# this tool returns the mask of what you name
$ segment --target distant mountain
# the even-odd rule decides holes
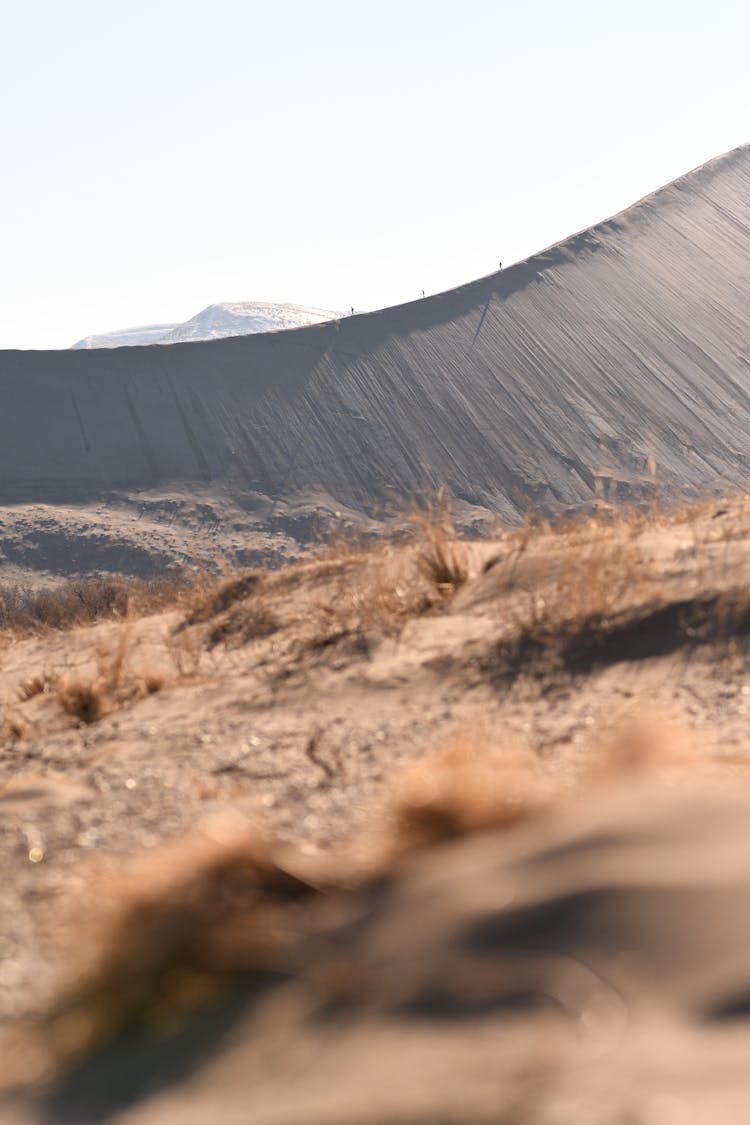
[[[162,324],[117,330],[104,334],[87,336],[73,345],[71,350],[106,348],[114,348],[125,346],[147,345],[161,342],[164,336],[174,330],[177,326],[173,324]]]
[[[87,336],[73,345],[73,349],[111,348],[155,344],[170,344],[179,342],[215,339],[295,328],[339,318],[340,313],[295,305],[252,301],[248,302],[224,302],[210,305],[184,323],[168,323],[122,329],[106,333]]]

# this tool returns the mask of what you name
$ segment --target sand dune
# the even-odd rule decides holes
[[[744,146],[708,163],[614,217],[499,273],[418,302],[293,331],[210,342],[95,351],[0,352],[0,502],[98,499],[119,490],[198,485],[261,503],[314,491],[363,511],[390,497],[448,484],[458,498],[513,518],[531,506],[564,507],[587,501],[599,491],[637,498],[650,490],[654,467],[661,490],[697,490],[746,479],[750,417],[750,315],[746,296],[750,270],[750,147]]]

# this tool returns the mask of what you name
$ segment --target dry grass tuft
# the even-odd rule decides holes
[[[693,781],[710,773],[722,777],[714,762],[699,749],[694,734],[681,722],[654,709],[635,716],[624,716],[599,733],[593,758],[575,779],[565,783],[546,772],[532,752],[520,746],[494,747],[479,731],[458,732],[437,757],[424,759],[405,771],[396,781],[387,827],[390,836],[386,851],[387,863],[400,855],[480,831],[508,828],[546,813],[575,797],[592,800],[592,788],[644,777],[656,782]]]
[[[6,711],[0,719],[0,742],[13,742],[18,741],[26,735],[29,729],[29,725],[25,720],[11,712]]]
[[[94,676],[59,680],[56,684],[58,701],[64,712],[79,721],[88,725],[97,722],[119,706],[160,690],[166,682],[166,676],[160,671],[149,670],[137,675],[127,675],[128,651],[132,640],[131,621],[121,627],[116,644],[111,652],[99,651],[97,672]]]
[[[151,580],[101,576],[69,581],[53,588],[40,590],[17,585],[0,587],[0,631],[20,635],[26,635],[92,624],[103,620],[125,618],[130,613],[139,616],[177,606],[194,595],[201,582],[194,576],[168,573],[157,579]]]
[[[58,695],[60,704],[65,713],[86,724],[91,724],[96,722],[106,714],[108,710],[104,685],[97,680],[67,681],[61,685]]]
[[[428,581],[440,598],[449,597],[468,580],[468,567],[465,547],[458,539],[454,525],[450,505],[444,493],[440,493],[423,509],[415,509],[411,515],[411,522],[416,534],[418,548],[417,567],[422,576]]]
[[[423,761],[405,773],[397,787],[392,816],[393,837],[391,843],[391,852],[397,854],[428,846],[477,831],[514,825],[547,809],[557,794],[550,780],[541,773],[530,753],[505,747],[503,751],[491,751],[480,737],[470,733],[455,737],[436,759]]]
[[[327,588],[325,596],[317,601],[315,608],[319,624],[309,643],[319,648],[345,637],[373,635],[378,636],[398,636],[406,620],[430,608],[432,602],[421,582],[415,580],[407,561],[399,557],[391,548],[384,548],[372,555],[362,567],[356,581],[346,572],[342,573]]]
[[[222,643],[238,646],[272,635],[282,627],[282,621],[270,603],[275,599],[277,603],[284,602],[288,591],[315,579],[319,571],[329,569],[332,564],[308,563],[290,565],[277,572],[264,574],[253,572],[225,579],[202,594],[191,607],[189,612],[175,630],[173,648],[178,649],[177,638],[190,636],[189,630],[196,626],[208,626],[202,634],[206,647],[211,648]]]
[[[361,541],[341,543],[338,559],[331,558],[335,545],[329,545],[321,569],[315,575],[316,580],[326,579],[325,598],[319,598],[315,606],[320,615],[320,626],[310,643],[319,648],[343,637],[355,635],[398,636],[406,621],[441,605],[469,579],[467,546],[459,540],[453,521],[450,503],[442,491],[423,507],[412,509],[407,518],[411,533],[396,532],[394,539],[402,541],[366,545]]]
[[[263,583],[263,576],[255,571],[244,575],[224,579],[198,599],[197,602],[186,616],[184,625],[189,626],[206,622],[224,613],[238,602],[243,602],[259,592]]]
[[[162,690],[166,684],[167,678],[163,672],[154,670],[150,670],[143,673],[143,684],[147,694],[154,694]]]
[[[165,641],[169,656],[180,679],[185,680],[193,679],[199,674],[203,653],[204,643],[201,635],[193,629],[179,627],[166,636]]]
[[[84,940],[93,954],[91,962],[48,1015],[35,1042],[36,1053],[29,1053],[27,1043],[17,1043],[17,1061],[27,1072],[12,1076],[18,1081],[41,1081],[70,1059],[106,1043],[126,1026],[144,1026],[156,1029],[172,1027],[187,1012],[213,999],[227,982],[240,976],[258,984],[265,974],[278,969],[295,933],[306,899],[317,893],[316,887],[273,858],[263,838],[246,826],[225,817],[188,839],[181,839],[132,864],[120,880],[103,879],[96,897],[109,905]]]
[[[50,590],[34,591],[19,587],[0,588],[0,630],[16,636],[90,624],[109,619],[132,619],[161,610],[182,609],[184,616],[174,635],[204,625],[203,642],[209,648],[225,641],[239,646],[300,622],[288,620],[284,609],[292,594],[310,598],[313,617],[319,620],[313,631],[326,641],[330,636],[366,632],[396,635],[406,619],[441,604],[468,579],[466,548],[458,539],[447,500],[441,493],[434,501],[411,515],[413,547],[339,537],[313,556],[275,572],[251,572],[218,579],[207,574],[168,575],[157,581],[99,577],[68,582]],[[65,706],[72,714],[93,715],[99,710],[92,702],[97,683],[67,685]],[[180,675],[194,675],[200,661],[187,642],[175,642],[173,656]],[[111,694],[111,688],[102,683],[100,694]],[[395,538],[404,539],[403,530]]]
[[[281,623],[277,615],[263,602],[253,602],[235,606],[229,613],[224,613],[207,634],[207,642],[210,648],[218,644],[231,642],[237,645],[244,645],[255,639],[271,636],[281,628]]]
[[[596,753],[586,779],[598,784],[615,782],[623,778],[645,775],[670,781],[682,778],[693,778],[706,771],[710,764],[706,755],[701,753],[696,743],[695,735],[683,723],[655,709],[634,716],[628,716],[601,733]]]
[[[44,675],[38,675],[26,681],[21,684],[18,691],[19,698],[22,702],[26,702],[50,689],[50,681],[48,677]]]

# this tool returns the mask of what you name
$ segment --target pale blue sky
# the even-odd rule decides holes
[[[243,0],[0,0],[0,347],[66,347],[85,334],[156,321],[184,320],[212,301],[256,298],[360,311],[410,299],[478,277],[605,217],[706,159],[750,139],[750,6],[740,2],[583,2],[579,0],[369,0]]]

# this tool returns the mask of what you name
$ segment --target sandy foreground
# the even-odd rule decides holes
[[[29,635],[8,631],[0,643],[0,846],[6,878],[0,891],[0,1001],[3,1019],[3,1121],[345,1123],[674,1123],[742,1120],[747,1090],[750,888],[748,501],[742,497],[646,516],[605,513],[551,529],[527,527],[488,541],[461,543],[441,516],[425,522],[412,543],[363,549],[345,542],[275,572],[251,571],[179,596],[165,611]]]

